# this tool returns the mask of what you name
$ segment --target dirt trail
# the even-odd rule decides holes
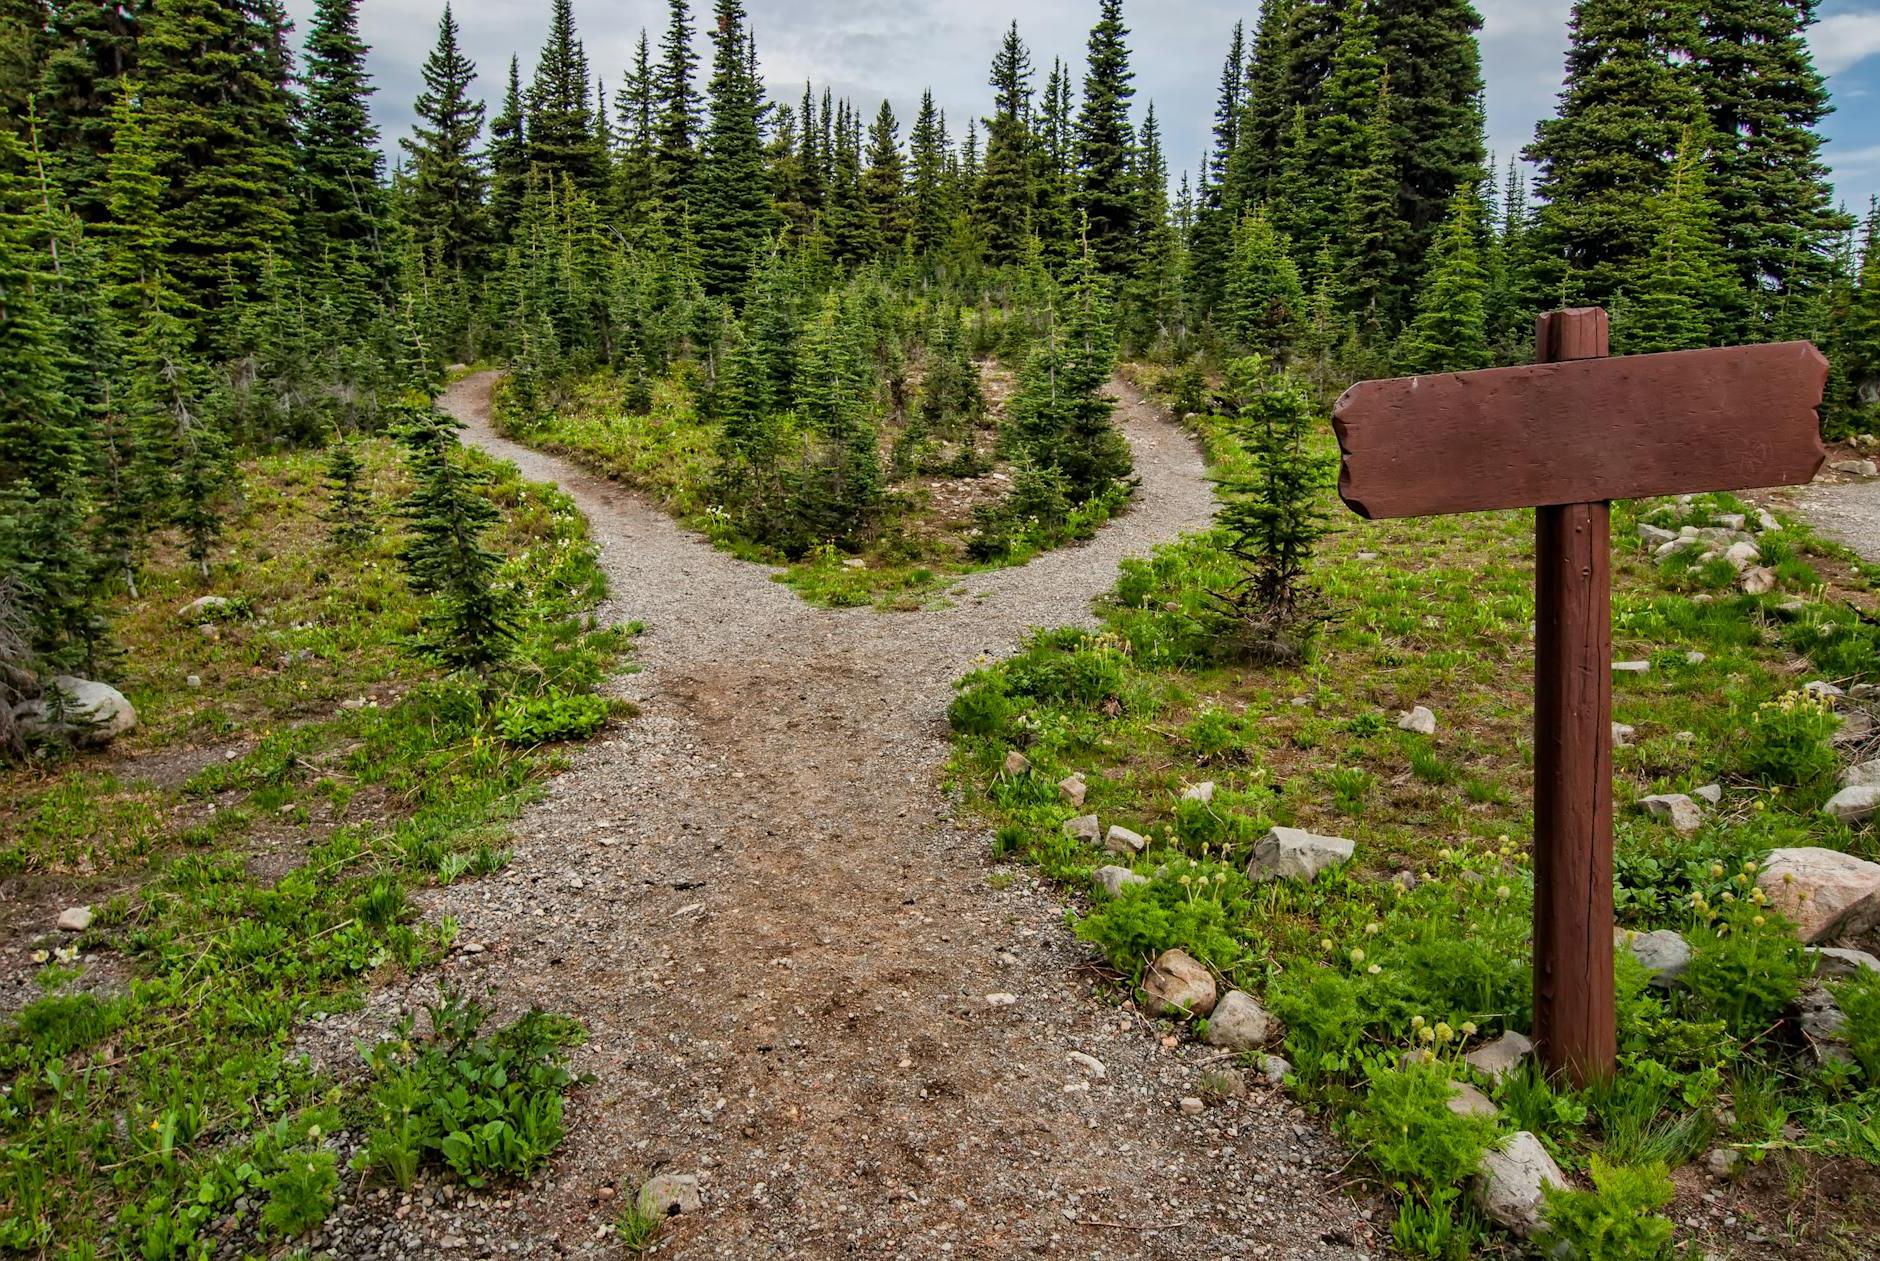
[[[1868,562],[1880,564],[1880,481],[1820,481],[1803,488],[1793,495],[1797,508],[1827,534],[1848,546]]]
[[[514,863],[502,876],[435,891],[427,908],[462,924],[449,971],[466,984],[490,986],[505,1011],[536,1005],[577,1015],[593,1033],[577,1064],[596,1079],[570,1105],[571,1134],[545,1178],[494,1198],[437,1190],[347,1205],[327,1236],[345,1255],[618,1255],[606,1229],[644,1175],[698,1173],[704,1211],[671,1221],[657,1256],[773,1257],[1358,1258],[1381,1250],[1358,1208],[1335,1189],[1345,1156],[1275,1090],[1189,1117],[1178,1109],[1210,1058],[1201,1047],[1165,1048],[1146,1023],[1102,1000],[1056,896],[1021,871],[993,881],[984,830],[954,818],[939,782],[951,681],[982,658],[1009,653],[1031,625],[1089,623],[1089,600],[1113,582],[1117,563],[1206,520],[1212,503],[1200,456],[1186,436],[1126,389],[1120,411],[1144,484],[1134,507],[1089,544],[968,580],[954,608],[917,613],[812,610],[757,567],[720,553],[622,489],[491,432],[488,373],[455,384],[442,404],[465,421],[470,441],[571,492],[590,521],[613,587],[605,617],[643,619],[642,672],[617,681],[644,715],[583,751],[516,826]],[[1066,1056],[1092,1054],[1108,1071],[1099,1081]]]

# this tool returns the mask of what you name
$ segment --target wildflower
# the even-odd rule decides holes
[[[1373,976],[1381,974],[1382,969],[1380,965],[1374,963],[1368,966],[1366,970],[1368,974]]]
[[[1414,1015],[1411,1020],[1411,1027],[1413,1031],[1421,1029],[1426,1022],[1424,1017],[1420,1015]]]
[[[1454,1031],[1447,1023],[1439,1021],[1434,1027],[1434,1037],[1437,1042],[1446,1044],[1454,1039]]]
[[[1365,930],[1366,935],[1374,936],[1381,932],[1382,927],[1381,923],[1375,922],[1371,922],[1366,925]]]
[[[1363,963],[1365,958],[1365,953],[1361,948],[1353,947],[1349,953],[1349,958],[1354,965],[1358,965]]]
[[[1323,950],[1330,951],[1334,949],[1335,943],[1329,938],[1323,938],[1320,943]]]
[[[1511,890],[1509,886],[1505,885],[1500,885],[1495,892],[1498,899],[1505,900],[1511,896]]]
[[[1710,875],[1714,878],[1721,878],[1724,874],[1724,869],[1721,863],[1712,863],[1710,870]]]
[[[1435,1035],[1435,1030],[1427,1026],[1422,1028],[1418,1032],[1418,1039],[1426,1044],[1434,1041]]]
[[[50,956],[48,951],[42,949],[32,952],[31,958],[34,963],[39,964],[43,964],[47,962]]]
[[[1477,1027],[1475,1023],[1471,1021],[1465,1021],[1460,1028],[1460,1032],[1466,1037],[1473,1037],[1477,1031]]]
[[[1439,858],[1444,862],[1450,861],[1453,857],[1453,850],[1446,847],[1439,851]]]
[[[1760,914],[1752,916],[1752,924],[1757,927],[1763,927],[1767,922],[1766,917]]]

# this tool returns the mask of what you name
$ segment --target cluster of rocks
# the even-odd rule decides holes
[[[1759,508],[1752,513],[1710,513],[1708,525],[1683,524],[1674,528],[1643,521],[1636,527],[1639,538],[1650,548],[1661,565],[1677,555],[1696,552],[1695,562],[1702,565],[1720,557],[1729,562],[1739,575],[1739,584],[1747,594],[1765,594],[1774,590],[1778,582],[1775,570],[1761,564],[1762,551],[1757,542],[1757,535],[1780,531],[1780,523],[1766,511]],[[1660,509],[1681,518],[1688,514],[1693,497],[1681,495],[1675,508]]]

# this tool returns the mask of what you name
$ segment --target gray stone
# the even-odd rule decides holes
[[[1464,1056],[1464,1061],[1496,1082],[1520,1065],[1532,1053],[1533,1045],[1529,1038],[1517,1032],[1508,1031],[1494,1041],[1480,1047]]]
[[[1277,1055],[1263,1055],[1260,1061],[1260,1071],[1269,1085],[1276,1087],[1283,1086],[1285,1077],[1293,1070],[1289,1061]]]
[[[1675,541],[1680,537],[1677,533],[1648,523],[1640,522],[1637,527],[1637,536],[1649,546],[1655,547]]]
[[[1415,873],[1407,868],[1393,874],[1390,883],[1405,892],[1413,891],[1417,887],[1418,879]]]
[[[1104,844],[1105,852],[1122,856],[1133,856],[1141,853],[1146,847],[1146,840],[1142,835],[1119,825],[1111,825],[1106,834]]]
[[[1873,460],[1861,459],[1844,459],[1830,462],[1829,467],[1834,471],[1861,477],[1870,478],[1880,475],[1880,468]]]
[[[1739,541],[1729,545],[1722,555],[1740,573],[1755,564],[1761,557],[1760,551],[1753,542]]]
[[[201,676],[195,674],[190,674],[186,676],[185,683],[188,688],[195,689],[200,688],[202,684]]]
[[[1741,588],[1747,595],[1762,595],[1774,591],[1778,584],[1778,576],[1774,568],[1755,566],[1747,569],[1743,572],[1740,581]]]
[[[1568,1182],[1537,1137],[1529,1131],[1518,1131],[1484,1153],[1472,1186],[1474,1201],[1487,1217],[1525,1239],[1540,1230],[1543,1218],[1542,1186],[1566,1189]]]
[[[1446,1105],[1450,1111],[1462,1116],[1491,1117],[1497,1115],[1498,1109],[1495,1103],[1474,1086],[1464,1082],[1451,1082],[1452,1093]]]
[[[1723,796],[1723,790],[1720,784],[1713,783],[1701,786],[1693,790],[1692,796],[1713,807],[1721,803]]]
[[[1204,1101],[1199,1096],[1186,1096],[1179,1101],[1179,1110],[1186,1115],[1197,1115],[1204,1111],[1206,1106]]]
[[[1880,972],[1880,959],[1868,952],[1851,948],[1823,947],[1805,947],[1806,952],[1812,959],[1816,976],[1825,979],[1844,979],[1855,976],[1864,970]]]
[[[1644,933],[1615,929],[1615,944],[1625,946],[1651,975],[1653,984],[1661,988],[1670,989],[1688,965],[1692,954],[1690,945],[1679,932],[1667,929]]]
[[[1697,650],[1686,651],[1685,658],[1686,663],[1690,665],[1699,665],[1704,663],[1708,658],[1704,652]]]
[[[1215,792],[1215,785],[1213,781],[1205,781],[1186,787],[1181,794],[1181,799],[1206,804],[1211,803]]]
[[[227,611],[233,603],[226,597],[215,595],[205,595],[190,601],[178,609],[177,615],[181,618],[195,620],[218,616]]]
[[[104,683],[62,675],[54,678],[45,696],[16,705],[13,714],[21,735],[29,739],[54,740],[85,747],[102,747],[138,726],[137,712],[120,692]]]
[[[1031,768],[1031,764],[1028,758],[1022,753],[1016,750],[1010,750],[1004,759],[1003,770],[1007,775],[1015,777],[1027,773]]]
[[[1849,825],[1862,823],[1880,809],[1880,785],[1863,785],[1839,789],[1823,806],[1823,812]]]
[[[1060,796],[1063,801],[1075,808],[1082,808],[1087,794],[1087,785],[1081,773],[1072,773],[1057,784]]]
[[[1320,872],[1349,861],[1355,852],[1355,843],[1345,838],[1319,835],[1298,828],[1274,827],[1256,844],[1247,874],[1257,882],[1279,878],[1310,882]]]
[[[1161,953],[1145,973],[1142,986],[1146,1003],[1152,1014],[1179,1017],[1208,1015],[1215,1007],[1218,992],[1215,980],[1207,968],[1181,950],[1173,949]]]
[[[1855,709],[1840,715],[1840,722],[1832,738],[1832,743],[1839,746],[1849,746],[1861,743],[1874,733],[1875,725],[1874,716],[1865,710]]]
[[[1830,699],[1845,696],[1845,691],[1841,687],[1825,680],[1813,680],[1803,685],[1802,690],[1806,693],[1819,697]]]
[[[1101,839],[1102,831],[1098,816],[1094,814],[1086,814],[1067,820],[1063,825],[1064,834],[1095,844]]]
[[[1646,673],[1652,668],[1649,660],[1629,660],[1612,663],[1612,671],[1620,673]]]
[[[1817,1063],[1824,1064],[1835,1061],[1848,1062],[1851,1058],[1846,1045],[1845,1030],[1846,1018],[1829,991],[1820,987],[1804,990],[1794,1005],[1798,1025]]]
[[[1796,924],[1799,937],[1807,944],[1820,944],[1844,936],[1855,936],[1880,923],[1880,864],[1823,847],[1798,847],[1773,850],[1761,867],[1756,881],[1776,909]]]
[[[1743,1161],[1743,1154],[1736,1149],[1720,1147],[1711,1150],[1706,1156],[1705,1163],[1711,1174],[1720,1179],[1728,1178],[1737,1171]]]
[[[1239,990],[1231,990],[1218,1000],[1209,1018],[1203,1041],[1212,1046],[1245,1051],[1258,1049],[1268,1041],[1272,1031],[1272,1020],[1263,1007],[1251,996]]]
[[[1841,788],[1880,786],[1880,760],[1872,760],[1848,767],[1842,774],[1839,781]]]
[[[697,1174],[660,1174],[646,1181],[640,1189],[637,1201],[638,1210],[645,1217],[659,1218],[700,1211],[702,1204]]]
[[[1102,889],[1111,897],[1119,896],[1124,888],[1133,885],[1151,883],[1147,878],[1136,873],[1125,867],[1114,865],[1106,865],[1096,870],[1092,877],[1093,883]]]
[[[1631,747],[1637,730],[1633,726],[1615,721],[1611,723],[1611,742],[1614,748],[1620,748]]]
[[[1764,532],[1780,531],[1782,527],[1779,521],[1766,510],[1758,509],[1756,516],[1756,524],[1758,529]]]
[[[1746,525],[1746,515],[1737,513],[1724,513],[1720,514],[1713,514],[1712,520],[1715,525],[1722,528],[1737,531],[1743,530]]]
[[[1703,810],[1688,794],[1655,794],[1640,799],[1639,804],[1642,809],[1656,819],[1669,822],[1679,833],[1689,833],[1698,830],[1703,824]]]
[[[93,910],[88,906],[74,906],[66,909],[59,915],[56,924],[59,930],[67,932],[82,932],[88,929],[93,919]]]
[[[1436,715],[1426,707],[1419,705],[1400,715],[1397,724],[1399,729],[1426,735],[1434,735],[1437,727]]]

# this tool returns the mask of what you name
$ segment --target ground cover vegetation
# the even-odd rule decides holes
[[[446,5],[409,134],[385,167],[354,0],[321,0],[300,42],[273,0],[13,1],[0,14],[0,748],[9,759],[0,864],[50,899],[89,895],[91,924],[53,953],[5,1036],[3,1246],[58,1255],[184,1256],[273,1246],[318,1224],[343,1164],[401,1184],[428,1161],[466,1180],[528,1174],[555,1145],[573,1027],[547,1014],[493,1032],[471,998],[441,996],[428,1028],[370,1053],[370,1107],[341,1107],[293,1049],[295,1026],[354,998],[379,969],[424,967],[450,936],[411,911],[410,889],[499,866],[494,825],[553,760],[542,748],[607,720],[595,688],[619,642],[586,627],[599,576],[567,502],[461,451],[431,400],[449,363],[500,364],[499,424],[648,489],[686,520],[825,603],[924,601],[954,573],[1079,539],[1128,504],[1129,464],[1103,389],[1121,360],[1195,421],[1222,478],[1222,529],[1128,570],[1101,636],[1056,635],[963,690],[954,716],[975,781],[1014,742],[1041,767],[1089,766],[1098,805],[1144,824],[1151,884],[1094,913],[1083,930],[1126,973],[1167,942],[1274,998],[1300,1088],[1332,1108],[1403,1197],[1399,1244],[1441,1255],[1478,1236],[1451,1176],[1486,1132],[1435,1113],[1434,1066],[1404,1071],[1386,1047],[1448,1028],[1447,1049],[1523,1018],[1521,518],[1327,529],[1325,401],[1347,379],[1520,361],[1542,308],[1605,303],[1620,353],[1807,336],[1830,352],[1829,434],[1866,434],[1880,399],[1880,210],[1857,222],[1833,205],[1815,129],[1830,102],[1805,48],[1812,2],[1581,0],[1560,107],[1525,153],[1536,179],[1484,152],[1477,13],[1463,0],[1269,0],[1228,45],[1210,154],[1173,186],[1153,105],[1138,108],[1122,4],[1099,0],[1084,67],[1036,65],[1015,23],[993,52],[990,113],[950,119],[928,92],[911,124],[809,85],[773,99],[743,4],[717,0],[704,29],[681,0],[607,93],[583,49],[570,0],[553,0],[533,70],[512,56],[487,103]],[[1625,924],[1685,927],[1700,944],[1684,991],[1625,990],[1629,1093],[1577,1098],[1515,1076],[1498,1100],[1595,1188],[1552,1214],[1571,1246],[1664,1197],[1654,1173],[1719,1135],[1752,1157],[1785,1148],[1872,1155],[1873,985],[1841,985],[1851,1067],[1810,1067],[1794,1052],[1786,1005],[1797,962],[1774,916],[1739,908],[1743,864],[1802,836],[1867,853],[1872,841],[1811,814],[1838,762],[1820,702],[1791,696],[1790,658],[1847,684],[1869,671],[1873,645],[1853,567],[1792,526],[1757,538],[1772,590],[1750,595],[1724,557],[1628,561],[1618,626],[1655,669],[1621,679],[1621,715],[1643,735],[1619,760],[1630,791],[1731,774],[1731,805],[1688,839],[1627,816],[1620,873]],[[1371,875],[1393,858],[1420,878],[1401,896],[1350,873],[1301,889],[1245,885],[1243,850],[1269,821],[1349,815]],[[115,681],[142,718],[112,756],[31,752],[15,712],[61,704],[61,674]],[[997,782],[1002,845],[1080,880],[1091,856],[1058,836],[1052,795],[1033,776]],[[1395,735],[1385,710],[1422,701],[1475,715],[1460,738]],[[1707,528],[1737,504],[1626,508],[1620,522]],[[234,759],[159,773],[167,756],[240,738]],[[1203,772],[1220,783],[1213,806],[1164,799]]]

